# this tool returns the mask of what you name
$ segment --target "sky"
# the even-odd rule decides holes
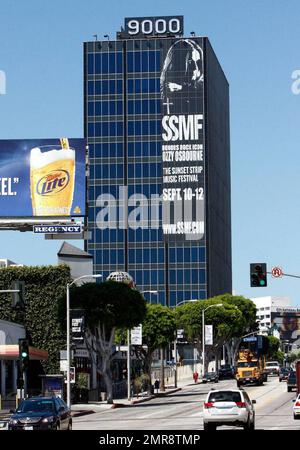
[[[269,272],[273,266],[280,266],[286,274],[300,275],[300,203],[299,199],[300,185],[300,85],[292,76],[300,75],[300,2],[296,0],[217,0],[202,1],[198,0],[173,1],[157,0],[112,0],[108,2],[103,0],[53,0],[49,1],[31,0],[0,0],[0,70],[6,74],[6,94],[0,96],[0,139],[53,138],[60,136],[83,137],[83,41],[93,40],[96,33],[100,41],[106,33],[112,41],[123,24],[125,17],[177,15],[184,15],[184,29],[187,36],[194,30],[198,36],[208,36],[230,84],[232,222],[233,288],[235,293],[249,297],[268,295],[289,296],[293,305],[300,305],[300,279],[287,277],[279,279],[268,277],[268,286],[264,288],[249,288],[249,262],[266,262]],[[44,237],[16,231],[0,231],[0,256],[27,265],[55,264],[61,241],[45,241]],[[82,241],[68,241],[74,245],[83,246]]]

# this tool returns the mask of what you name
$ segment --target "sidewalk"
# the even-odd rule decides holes
[[[124,407],[131,407],[137,404],[152,400],[152,399],[169,395],[181,390],[185,387],[201,383],[194,383],[191,379],[187,379],[182,381],[178,381],[176,389],[174,385],[167,385],[164,392],[159,388],[158,392],[152,395],[148,396],[146,392],[141,393],[138,398],[134,396],[130,401],[126,398],[120,399],[115,399],[112,404],[107,404],[107,401],[92,402],[85,404],[76,404],[72,405],[72,416],[76,417],[88,414],[96,413],[108,409],[112,409]]]

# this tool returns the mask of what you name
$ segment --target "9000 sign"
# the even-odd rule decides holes
[[[163,17],[155,17],[133,18],[125,18],[125,33],[131,36],[144,35],[161,35],[159,36],[165,35],[169,33],[173,35],[178,35],[183,34],[183,16],[167,16]]]

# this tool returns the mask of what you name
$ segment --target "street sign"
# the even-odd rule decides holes
[[[67,351],[65,350],[61,350],[60,353],[60,360],[67,360]]]
[[[184,339],[184,329],[177,329],[177,339]]]
[[[132,329],[131,330],[131,344],[134,345],[142,345],[142,325],[135,327]]]
[[[246,342],[253,342],[257,341],[257,337],[253,336],[249,336],[251,337],[247,337],[243,338],[243,341]]]
[[[64,233],[81,233],[82,231],[82,225],[80,224],[75,224],[73,225],[39,225],[33,226],[33,230],[35,234],[40,234],[42,233],[47,234],[47,233],[51,234]]]
[[[208,345],[213,345],[213,325],[205,325],[205,344]]]
[[[72,340],[78,342],[82,342],[84,339],[84,330],[85,326],[84,319],[84,310],[80,309],[72,309],[70,310],[71,318],[71,330]]]
[[[67,372],[67,360],[60,360],[60,371],[63,372]]]
[[[277,278],[281,278],[283,276],[283,272],[282,268],[278,267],[273,267],[271,273],[272,271],[272,277]]]

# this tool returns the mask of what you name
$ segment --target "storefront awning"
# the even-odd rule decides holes
[[[19,358],[19,346],[17,345],[0,345],[0,360],[18,360]],[[30,346],[29,349],[29,359],[32,360],[47,360],[48,358],[48,352],[44,350],[39,349]]]

